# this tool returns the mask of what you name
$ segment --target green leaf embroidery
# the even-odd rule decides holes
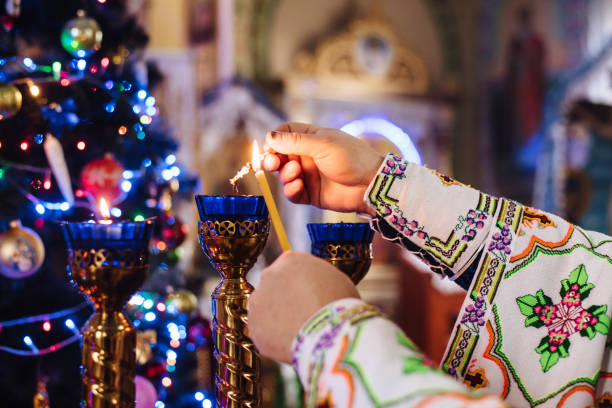
[[[571,284],[576,283],[581,286],[585,284],[587,282],[588,278],[585,268],[583,264],[579,266],[570,273],[569,280]]]
[[[409,338],[402,332],[398,330],[397,335],[397,339],[400,345],[401,345],[413,351],[419,352],[418,351],[418,349],[414,342]]]
[[[533,307],[537,305],[538,301],[536,297],[529,294],[518,298],[517,297],[516,301],[522,314],[528,317],[534,315]]]
[[[545,305],[546,303],[545,294],[544,296],[543,290],[539,289],[536,293],[537,300],[540,305]]]
[[[588,284],[583,286],[579,289],[579,293],[580,293],[582,299],[585,299],[588,295],[592,288],[593,289],[595,287],[593,284],[589,283]]]
[[[424,364],[422,359],[417,357],[403,357],[403,373],[406,374],[434,371],[434,369]]]
[[[559,358],[559,353],[557,352],[551,352],[547,350],[543,352],[540,361],[543,371],[546,372],[555,364],[558,362]]]
[[[598,318],[603,315],[607,312],[607,305],[602,305],[598,306],[594,305],[587,309],[587,311],[595,316],[599,317]]]
[[[609,332],[610,322],[610,317],[605,314],[601,314],[597,316],[599,320],[598,324],[599,323],[600,323],[606,327],[606,333],[601,332],[603,333],[601,334],[607,334],[608,330]]]
[[[545,350],[548,350],[549,344],[549,336],[545,336],[541,341],[539,345],[535,349],[538,354],[542,354]]]
[[[604,324],[600,322],[597,322],[594,326],[594,327],[596,331],[605,335],[608,334],[609,328],[609,326]]]
[[[540,320],[538,316],[534,314],[526,319],[525,322],[525,327],[533,326],[537,327],[541,327],[543,324]]]

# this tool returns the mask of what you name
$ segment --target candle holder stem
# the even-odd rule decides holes
[[[122,311],[125,305],[134,292],[144,283],[148,268],[148,244],[152,230],[152,220],[148,220],[141,222],[121,222],[105,224],[91,223],[62,223],[68,246],[68,263],[71,280],[94,306],[95,312],[88,320],[81,330],[82,336],[82,391],[81,408],[135,408],[136,330]]]
[[[136,346],[136,334],[135,329],[125,315],[119,311],[111,311],[101,310],[93,314],[82,329],[82,341],[84,346],[82,350],[82,385],[84,398],[80,406],[97,408],[108,407],[134,407],[135,391],[134,381],[136,364],[134,350]]]
[[[200,212],[199,237],[202,249],[222,278],[212,295],[214,354],[217,361],[215,380],[217,407],[230,408],[261,408],[262,402],[260,356],[249,336],[247,321],[249,297],[254,288],[246,281],[246,276],[265,246],[269,232],[269,217],[262,197],[238,196],[197,196],[196,200]]]

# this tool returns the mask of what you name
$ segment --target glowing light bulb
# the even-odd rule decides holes
[[[84,141],[81,141],[77,142],[76,146],[78,150],[83,151],[86,147],[86,143]]]
[[[32,96],[36,97],[40,95],[40,88],[36,85],[31,85],[29,88],[29,90]]]
[[[29,143],[25,141],[20,143],[20,148],[22,151],[27,151],[29,147]]]
[[[45,321],[42,326],[43,331],[48,332],[51,330],[51,325],[49,321]]]
[[[121,189],[126,193],[130,191],[132,187],[132,183],[128,180],[123,180],[121,183]]]

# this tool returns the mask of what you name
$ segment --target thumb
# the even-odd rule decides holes
[[[266,145],[275,151],[282,154],[289,155],[300,155],[313,157],[319,152],[323,151],[322,149],[325,143],[325,139],[319,135],[293,132],[271,131],[266,135]]]

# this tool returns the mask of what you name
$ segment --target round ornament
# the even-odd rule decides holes
[[[174,250],[184,242],[188,229],[188,228],[178,217],[165,212],[159,218],[160,233],[158,238],[165,243],[168,250]]]
[[[193,344],[196,348],[200,347],[204,345],[208,345],[212,344],[212,333],[211,322],[207,319],[201,316],[197,316],[194,318],[190,319],[187,325],[187,339],[188,343]]]
[[[44,245],[39,235],[31,229],[22,226],[19,220],[15,220],[10,222],[8,230],[0,234],[0,274],[11,279],[15,279],[24,278],[33,274],[41,267],[45,256],[45,250]]]
[[[157,392],[153,384],[146,378],[137,374],[134,379],[135,387],[135,408],[150,408],[155,406],[158,397]]]
[[[92,194],[98,202],[99,198],[104,198],[114,204],[120,203],[125,195],[121,188],[121,184],[124,167],[108,152],[103,158],[95,159],[88,163],[83,169],[81,173],[81,184],[82,188]]]
[[[196,296],[188,290],[182,289],[175,292],[171,293],[167,296],[167,302],[174,305],[180,313],[189,314],[197,308],[198,304],[198,300]]]
[[[15,86],[11,84],[4,84],[0,86],[0,120],[4,119],[9,118],[17,114],[21,108],[22,104],[22,95],[19,89]]]
[[[100,49],[102,41],[103,34],[96,20],[87,16],[83,10],[79,10],[76,17],[68,21],[63,28],[60,37],[61,43],[65,50],[75,57],[84,58],[89,56]]]

